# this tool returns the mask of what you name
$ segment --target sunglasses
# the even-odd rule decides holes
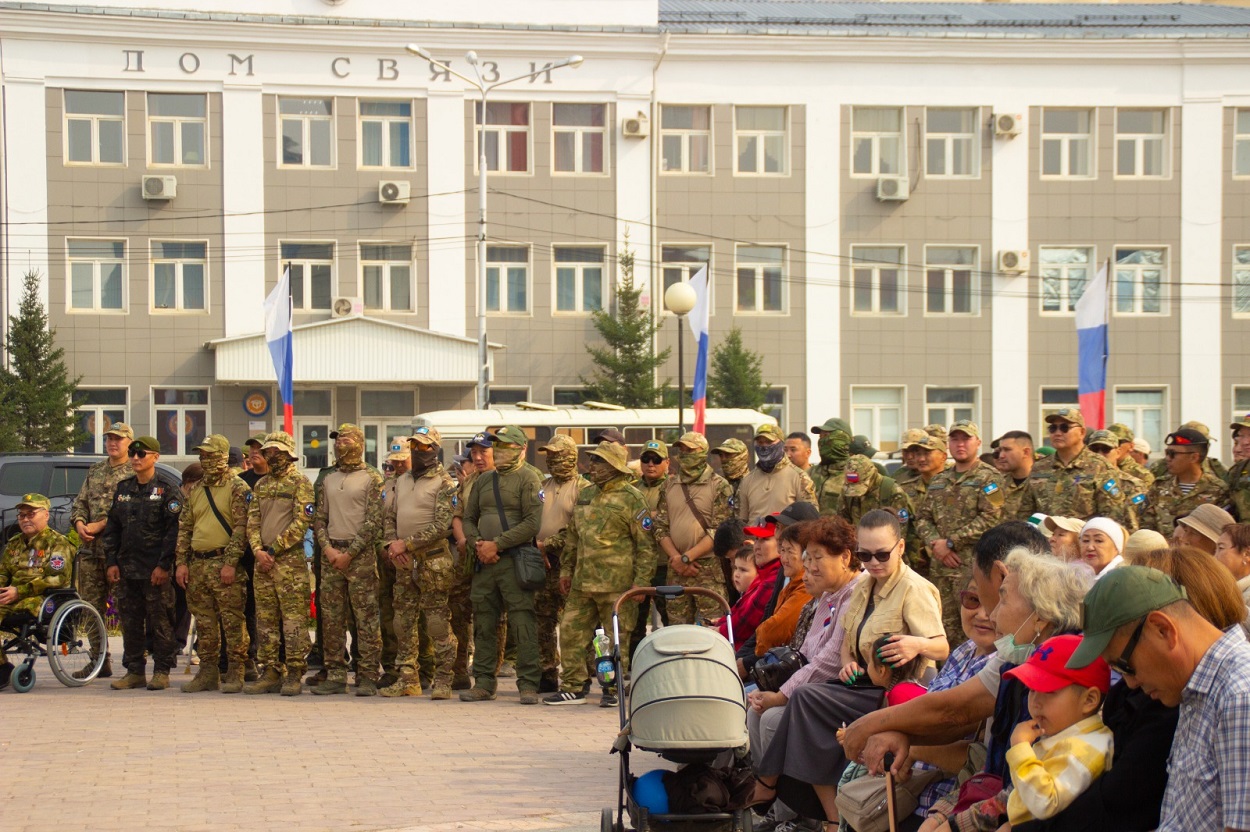
[[[151,452],[145,449],[139,448],[130,448],[128,451],[128,457],[143,459]]]
[[[24,511],[19,510],[17,514],[19,519],[32,519],[37,516],[40,512],[44,512],[48,509],[33,509]]]
[[[1143,616],[1137,624],[1124,649],[1119,657],[1108,662],[1109,666],[1123,676],[1137,676],[1136,670],[1131,662],[1131,657],[1137,646],[1143,633],[1146,616]]]
[[[645,464],[656,465],[660,464],[663,460],[658,455],[652,454],[646,454],[640,457],[640,461]]]
[[[977,592],[970,590],[964,590],[959,593],[960,604],[965,610],[974,611],[981,608],[981,601]]]
[[[1071,423],[1065,422],[1059,423],[1050,423],[1048,426],[1048,433],[1068,433],[1073,427]]]
[[[880,563],[885,563],[889,561],[894,551],[894,547],[892,547],[886,551],[876,552],[858,551],[855,553],[861,562],[865,563],[874,560]]]
[[[1169,459],[1184,455],[1195,455],[1199,452],[1189,450],[1181,451],[1168,449],[1170,450],[1165,450],[1165,457]]]

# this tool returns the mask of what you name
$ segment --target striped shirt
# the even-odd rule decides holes
[[[1009,820],[1013,826],[1032,820],[1053,817],[1069,805],[1112,765],[1113,734],[1102,722],[1101,716],[1095,714],[1033,744],[1020,742],[1009,749],[1006,756],[1013,786],[1007,805]]]
[[[842,622],[849,600],[859,582],[865,578],[866,573],[860,573],[837,592],[825,593],[818,599],[817,606],[810,628],[800,651],[807,659],[809,663],[798,670],[781,686],[780,691],[789,698],[798,686],[811,682],[825,682],[837,677],[841,669],[841,649],[845,634]]]

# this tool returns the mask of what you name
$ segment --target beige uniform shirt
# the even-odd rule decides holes
[[[355,539],[365,519],[365,511],[368,494],[374,483],[369,469],[362,468],[345,473],[337,470],[326,477],[322,487],[328,512],[327,536],[333,541],[350,541]]]
[[[738,493],[738,517],[749,522],[757,518],[779,512],[791,504],[800,501],[817,505],[813,484],[808,475],[783,458],[771,473],[755,467],[742,481]]]
[[[587,484],[581,477],[575,477],[561,484],[553,477],[546,477],[538,495],[543,505],[542,518],[537,538],[544,541],[568,527],[580,489]]]

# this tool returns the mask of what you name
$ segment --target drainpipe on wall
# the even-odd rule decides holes
[[[660,266],[660,245],[657,238],[657,212],[659,145],[658,141],[659,119],[657,92],[658,72],[667,54],[672,32],[664,32],[661,41],[659,55],[653,67],[650,107],[650,118],[652,126],[650,156],[649,197],[651,278],[653,286],[651,294],[651,306],[654,319],[660,320],[663,313],[663,291],[662,270]],[[658,353],[659,329],[652,336],[653,354]],[[657,367],[654,383],[658,384],[659,369]],[[658,275],[662,279],[657,283],[655,279]]]

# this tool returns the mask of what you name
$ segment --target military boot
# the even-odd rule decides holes
[[[446,683],[440,683],[436,681],[431,691],[430,696],[431,700],[450,700],[452,697],[452,689],[450,685]]]
[[[219,670],[215,664],[202,664],[193,679],[182,687],[182,693],[193,693],[205,691],[214,691],[218,689],[220,678]]]
[[[473,685],[472,678],[466,674],[467,675],[458,675],[454,676],[451,686],[451,690],[465,690],[470,689]]]
[[[464,702],[472,702],[491,701],[496,699],[496,693],[479,687],[475,687],[469,690],[463,691],[459,694],[459,699]]]
[[[421,696],[424,691],[418,677],[414,676],[399,677],[393,684],[383,687],[379,692],[381,696],[388,697]]]
[[[145,688],[147,685],[147,679],[145,673],[138,673],[128,672],[121,678],[116,680],[110,684],[110,688],[114,690],[124,690]]]
[[[111,662],[111,654],[106,654],[105,660],[100,671],[97,675],[98,678],[110,678],[113,674]]]
[[[379,692],[377,684],[374,680],[366,677],[357,677],[355,696],[366,697],[377,695]]]
[[[169,687],[169,673],[166,671],[156,671],[146,685],[147,689],[153,691],[164,690]]]
[[[288,671],[285,681],[281,687],[281,696],[293,696],[302,694],[302,687],[300,671]]]
[[[231,664],[228,669],[224,680],[220,688],[221,692],[227,694],[238,693],[243,690],[244,682],[244,671],[236,664]]]
[[[282,675],[275,667],[267,667],[263,675],[256,682],[245,684],[243,690],[244,694],[262,694],[278,692],[282,686]],[[214,677],[218,671],[213,668]]]
[[[246,660],[243,678],[245,682],[249,682],[256,681],[259,677],[259,673],[255,661],[250,657]]]

